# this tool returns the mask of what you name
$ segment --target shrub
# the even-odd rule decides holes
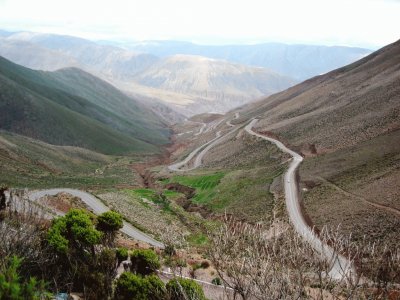
[[[0,299],[16,300],[25,299],[51,299],[50,294],[45,289],[45,283],[42,281],[38,281],[34,278],[30,277],[28,281],[23,281],[18,273],[18,269],[21,264],[21,260],[15,256],[13,256],[5,262],[5,264],[1,266],[0,271]]]
[[[212,279],[211,283],[215,285],[221,285],[222,283],[222,282],[221,278],[217,277],[213,279]]]
[[[206,300],[204,293],[200,285],[199,285],[194,281],[189,279],[177,278],[178,279],[173,279],[168,282],[166,286],[167,292],[171,300],[185,300],[189,299],[196,300]]]
[[[157,276],[153,275],[148,276],[144,277],[128,272],[123,272],[116,282],[115,296],[114,299],[119,300],[129,300],[133,299],[138,300],[152,300],[165,299],[165,288],[163,283]]]
[[[65,216],[54,219],[51,227],[48,232],[47,240],[52,247],[59,252],[66,253],[71,245],[79,245],[79,249],[90,249],[93,253],[93,247],[101,241],[102,234],[94,228],[91,216],[83,210],[76,209],[71,209]]]
[[[160,266],[159,258],[157,255],[153,250],[147,249],[142,249],[138,250],[134,250],[131,255],[132,267],[132,269],[135,273],[143,275],[147,275],[155,273],[158,268],[159,270]]]
[[[122,261],[127,260],[129,255],[128,254],[128,250],[125,248],[117,248],[116,251],[116,255],[118,260],[118,264],[120,264]]]
[[[100,215],[97,219],[98,223],[97,224],[97,229],[104,232],[110,232],[117,231],[123,227],[123,221],[122,216],[118,213],[114,211],[107,211]]]
[[[206,269],[210,267],[210,262],[206,260],[205,260],[201,262],[201,268]]]

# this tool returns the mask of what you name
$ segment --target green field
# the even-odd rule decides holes
[[[209,203],[216,195],[216,188],[221,181],[221,179],[226,175],[222,171],[217,173],[204,175],[186,176],[175,176],[170,179],[169,182],[176,182],[186,186],[188,186],[196,189],[196,195],[191,200],[197,203],[204,204]]]
[[[180,176],[174,176],[164,183],[174,182],[197,189],[196,194],[191,200],[195,203],[204,205],[216,213],[224,213],[226,212],[234,214],[239,217],[252,221],[256,221],[267,218],[272,214],[272,211],[275,207],[274,196],[270,191],[270,187],[274,179],[282,174],[286,167],[285,165],[271,164],[271,165],[248,170],[236,170],[228,172],[218,172],[210,174]]]

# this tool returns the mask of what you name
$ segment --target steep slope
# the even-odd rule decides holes
[[[372,241],[383,239],[396,244],[400,233],[400,193],[398,185],[400,178],[400,40],[350,65],[311,79],[280,93],[254,104],[251,108],[242,109],[241,118],[256,117],[260,119],[257,126],[259,132],[276,136],[285,143],[305,155],[306,159],[299,170],[306,210],[319,228],[325,225],[332,227],[340,225],[343,232],[352,233],[355,241],[365,235]]]
[[[172,93],[190,96],[191,102],[185,105],[185,109],[193,114],[201,112],[214,111],[224,112],[234,107],[259,97],[276,92],[294,84],[294,80],[265,69],[245,66],[207,58],[198,56],[176,55],[165,59],[153,65],[145,71],[136,76],[134,80],[141,85],[160,90],[168,91]]]
[[[127,45],[133,50],[147,52],[162,57],[178,54],[199,55],[218,59],[222,59],[242,64],[264,67],[284,75],[300,80],[304,80],[313,76],[321,74],[355,61],[371,53],[372,50],[352,47],[336,46],[331,47],[316,45],[290,45],[279,43],[269,43],[253,45],[234,45],[218,46],[198,45],[186,42],[162,41],[151,41]]]
[[[109,154],[118,154],[145,151],[158,151],[154,144],[168,143],[168,131],[162,123],[157,121],[156,115],[148,111],[138,103],[123,94],[108,84],[88,74],[75,70],[68,70],[55,73],[50,73],[35,71],[22,67],[0,58],[0,99],[1,109],[0,128],[9,131],[32,137],[53,144],[78,146]],[[129,114],[136,111],[134,115]]]

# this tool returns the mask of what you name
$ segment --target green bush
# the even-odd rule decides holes
[[[18,269],[21,264],[21,260],[15,256],[6,261],[4,265],[0,269],[0,299],[14,300],[27,299],[38,300],[51,299],[51,294],[45,290],[45,283],[42,281],[38,281],[32,277],[27,281],[23,281],[20,277],[18,273]]]
[[[221,278],[218,277],[214,278],[211,282],[212,284],[217,285],[221,285],[222,283],[222,282]]]
[[[123,261],[128,259],[129,253],[128,255],[128,250],[125,248],[117,248],[116,251],[116,255],[118,260],[118,264],[119,264]]]
[[[77,209],[71,209],[65,216],[54,219],[51,227],[48,232],[47,239],[50,245],[59,252],[66,253],[70,246],[77,246],[81,249],[90,249],[93,253],[93,247],[101,241],[102,233],[94,228],[91,216],[83,210]]]
[[[108,211],[98,216],[97,221],[98,221],[97,225],[97,229],[104,232],[110,232],[117,231],[123,227],[123,221],[122,216],[118,213],[114,211]]]
[[[115,296],[114,299],[119,300],[133,300],[131,299],[140,300],[158,300],[165,299],[165,288],[163,283],[157,276],[153,275],[148,276],[144,277],[128,272],[123,272],[116,282]]]
[[[204,293],[200,285],[198,285],[195,281],[188,279],[179,278],[177,279],[173,279],[168,282],[166,286],[167,292],[171,300],[206,300]]]
[[[161,268],[160,267],[160,263],[159,258],[156,253],[152,250],[148,249],[141,249],[137,250],[134,250],[131,255],[132,267],[132,271],[136,272],[135,273],[143,275],[143,276],[155,273],[157,269]]]

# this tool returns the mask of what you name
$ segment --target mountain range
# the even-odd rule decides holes
[[[290,45],[281,43],[269,43],[250,45],[216,45],[212,46],[208,45],[199,45],[188,42],[170,41],[145,41],[136,43],[121,43],[120,45],[132,50],[146,53],[150,53],[160,57],[164,57],[178,54],[197,55],[217,59],[221,59],[241,64],[253,66],[263,67],[293,78],[300,81],[322,74],[355,61],[371,53],[371,50],[362,48],[339,46],[305,45],[297,44]]]
[[[365,49],[343,47],[301,46],[301,52],[299,46],[275,45],[272,52],[272,45],[246,46],[233,46],[209,47],[177,42],[161,42],[130,45],[131,49],[102,44],[76,37],[26,32],[11,33],[3,31],[0,40],[0,55],[12,61],[33,69],[53,71],[64,67],[77,67],[105,80],[157,110],[164,111],[163,102],[171,109],[188,116],[204,112],[213,111],[223,113],[235,107],[256,99],[282,90],[292,85],[305,76],[309,76],[352,61],[369,52]],[[297,74],[295,69],[306,71],[307,74]],[[169,120],[177,120],[171,111]]]

